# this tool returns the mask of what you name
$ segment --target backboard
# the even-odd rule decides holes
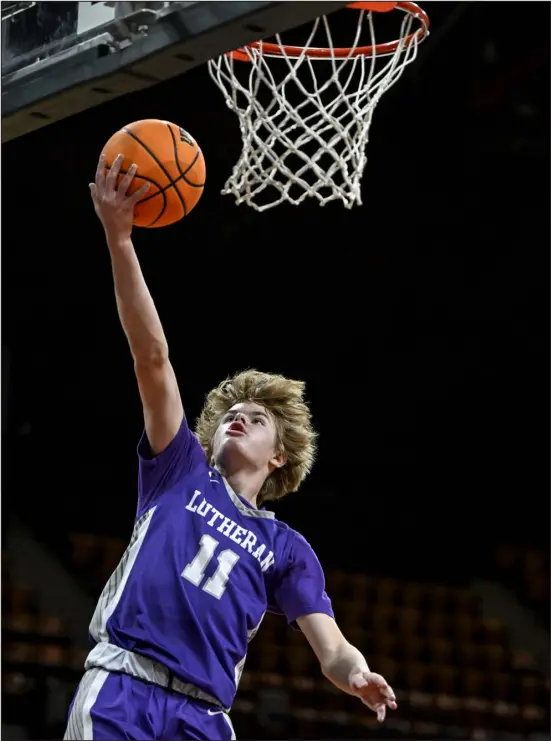
[[[2,2],[2,141],[6,141],[109,100],[172,78],[227,51],[299,25],[320,15],[330,13],[344,6],[345,2],[250,2],[212,0],[207,2]]]

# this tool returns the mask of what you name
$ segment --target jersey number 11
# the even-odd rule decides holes
[[[201,538],[199,551],[195,557],[184,569],[181,576],[199,588],[203,580],[206,568],[214,556],[219,542],[209,534],[204,534]],[[231,571],[239,559],[238,555],[230,549],[225,549],[217,555],[218,566],[214,574],[203,583],[202,590],[219,600],[224,593]]]

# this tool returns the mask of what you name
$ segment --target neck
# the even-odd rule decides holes
[[[256,508],[257,504],[257,499],[266,477],[265,471],[254,471],[238,470],[238,471],[226,473],[222,472],[232,489]]]

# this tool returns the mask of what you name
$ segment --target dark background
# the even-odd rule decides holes
[[[136,445],[143,421],[130,356],[116,313],[107,248],[87,191],[103,144],[121,125],[150,116],[174,121],[196,136],[207,162],[207,186],[200,204],[185,221],[161,230],[135,230],[135,245],[167,334],[188,417],[195,420],[207,391],[227,375],[249,366],[305,380],[320,438],[319,461],[300,491],[275,507],[277,515],[302,532],[316,549],[325,567],[448,580],[468,578],[499,541],[549,548],[549,3],[426,3],[433,30],[415,62],[379,104],[371,130],[362,206],[348,212],[338,205],[282,207],[261,215],[218,194],[241,148],[237,122],[203,66],[182,77],[42,129],[3,146],[3,357],[10,370],[4,433],[4,523],[17,513],[46,540],[72,529],[127,537],[132,529],[136,495]]]

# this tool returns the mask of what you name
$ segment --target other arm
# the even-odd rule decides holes
[[[103,225],[111,259],[117,306],[121,323],[130,347],[144,413],[145,429],[151,450],[154,455],[161,453],[175,437],[182,423],[184,412],[176,377],[169,359],[168,344],[153,300],[145,282],[131,238],[134,207],[146,191],[148,186],[143,187],[132,195],[126,195],[136,171],[134,166],[130,167],[117,189],[116,184],[122,160],[120,155],[106,176],[105,158],[101,156],[97,169],[95,183],[89,185],[96,212]]]
[[[386,714],[386,708],[397,709],[396,699],[393,691],[381,675],[371,672],[363,655],[346,640],[333,618],[326,614],[315,613],[298,618],[297,622],[319,660],[322,672],[337,688],[358,698],[377,714],[377,719],[382,723]]]
[[[291,546],[289,550],[283,572],[273,591],[274,604],[286,615],[289,622],[295,621],[306,637],[319,660],[322,672],[337,688],[359,698],[376,713],[379,721],[384,720],[387,707],[393,709],[397,708],[394,693],[382,676],[371,672],[363,655],[346,640],[335,621],[330,601],[325,591],[325,580],[320,563],[307,541],[296,532],[291,531]]]

